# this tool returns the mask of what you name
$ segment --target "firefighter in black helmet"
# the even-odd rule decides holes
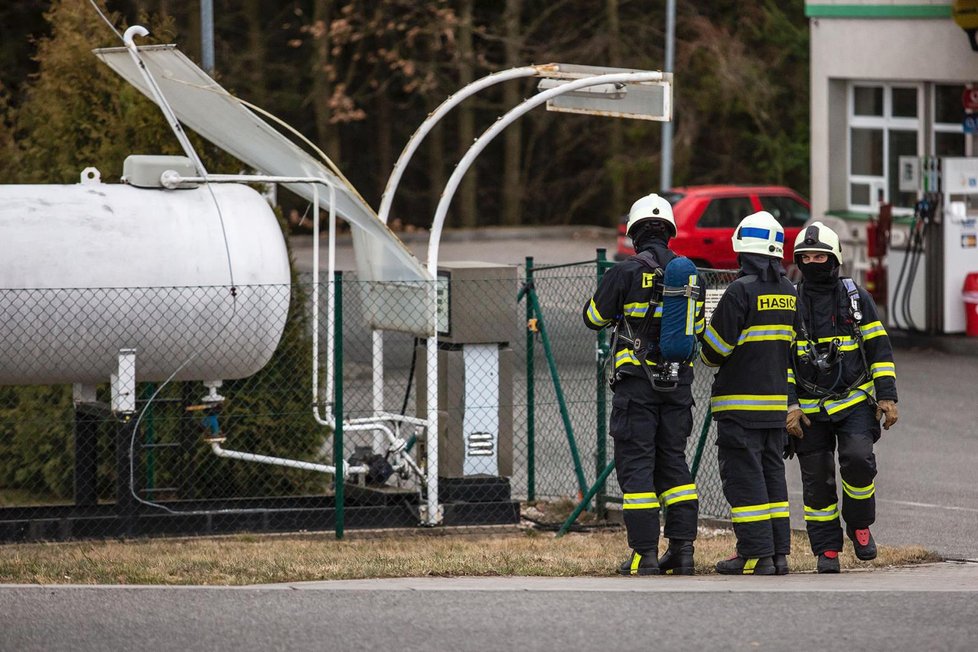
[[[662,304],[653,294],[663,269],[676,255],[667,246],[676,229],[671,205],[665,198],[652,193],[636,201],[630,210],[627,230],[638,254],[617,264],[605,274],[593,298],[583,307],[584,324],[595,330],[615,325],[614,349],[613,406],[610,423],[617,477],[623,493],[623,514],[631,553],[618,570],[623,575],[694,574],[693,545],[697,530],[698,496],[685,457],[686,443],[692,428],[692,362],[676,367],[674,384],[652,385],[668,366],[643,352],[647,350],[634,342],[658,342],[661,324]],[[667,508],[664,534],[671,543],[662,558],[657,560],[660,506]],[[695,333],[704,330],[702,294],[696,299]]]
[[[799,234],[793,251],[804,280],[798,285],[799,309],[803,327],[797,340],[789,396],[790,407],[786,423],[802,472],[805,519],[813,553],[818,556],[817,569],[819,573],[838,573],[843,540],[835,471],[835,451],[838,446],[842,493],[841,515],[859,560],[870,560],[876,557],[876,546],[869,528],[875,520],[875,478],[877,471],[873,445],[881,437],[880,419],[884,417],[883,428],[888,430],[898,419],[896,379],[891,345],[869,294],[850,279],[839,276],[842,256],[838,235],[822,223],[816,221]]]
[[[717,304],[703,338],[701,357],[708,366],[718,367],[711,390],[711,411],[717,423],[718,463],[724,494],[731,507],[732,519],[737,540],[736,554],[715,566],[720,574],[774,575],[788,573],[787,555],[790,551],[789,507],[782,454],[785,444],[784,422],[788,404],[788,370],[796,322],[796,294],[782,267],[784,230],[771,214],[763,211],[745,217],[734,231],[733,246],[741,267],[738,277],[728,287]]]

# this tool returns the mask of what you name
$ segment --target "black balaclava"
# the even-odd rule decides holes
[[[740,267],[740,272],[738,276],[755,275],[761,280],[767,282],[777,282],[781,276],[785,276],[786,273],[779,258],[774,257],[761,254],[743,252],[738,254],[738,260]]]
[[[661,219],[648,219],[636,225],[633,229],[632,237],[636,253],[645,250],[651,250],[656,259],[663,265],[673,258],[674,254],[668,247],[668,242],[672,235],[670,225]]]
[[[834,256],[830,255],[824,263],[800,263],[801,256],[797,256],[796,259],[799,269],[802,273],[806,286],[813,291],[819,291],[834,290],[838,282],[840,267]]]

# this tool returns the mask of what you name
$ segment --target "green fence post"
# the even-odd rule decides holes
[[[334,292],[334,414],[334,443],[333,458],[336,471],[334,476],[335,494],[335,535],[337,539],[343,539],[344,535],[345,514],[344,509],[344,487],[345,481],[343,449],[343,350],[342,311],[342,272],[336,271],[333,278]]]
[[[155,487],[155,450],[156,446],[155,437],[155,412],[153,404],[151,403],[144,408],[145,416],[144,415],[145,430],[143,446],[146,452],[145,459],[145,471],[146,475],[145,486],[146,491],[151,495]],[[141,398],[144,401],[149,401],[153,396],[156,391],[156,385],[152,383],[146,383],[143,387]]]
[[[554,385],[559,408],[570,450],[579,487],[579,493],[583,495],[587,487],[577,447],[569,414],[550,343],[538,298],[534,288],[530,287],[527,291],[527,295],[532,304],[537,321],[537,327],[540,333],[550,372]]]
[[[535,400],[534,341],[534,333],[529,326],[534,315],[532,303],[528,299],[525,304],[526,324],[526,367],[527,423],[527,500],[535,500],[535,426],[534,405]],[[533,288],[533,257],[525,257],[526,287]]]
[[[563,524],[556,536],[561,537],[566,533],[574,522],[585,509],[587,504],[594,496],[607,479],[614,467],[614,463],[611,462],[602,470],[593,486],[587,492],[583,497],[575,509],[569,516]]]
[[[705,445],[706,439],[708,435],[712,419],[711,407],[708,404],[706,413],[691,468],[691,478],[695,481]]]
[[[597,332],[596,355],[596,395],[597,399],[596,408],[596,476],[599,476],[607,464],[607,385],[604,376],[605,365],[609,354],[607,332],[603,329]],[[604,274],[606,263],[606,249],[598,248],[596,254],[596,282],[599,287]],[[597,489],[596,511],[599,518],[605,518],[605,500],[606,486],[603,482]]]

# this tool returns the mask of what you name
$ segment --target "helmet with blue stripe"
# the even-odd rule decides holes
[[[737,227],[732,238],[733,250],[738,253],[752,253],[779,258],[783,258],[784,239],[784,229],[768,211],[760,211],[747,216],[743,219]]]

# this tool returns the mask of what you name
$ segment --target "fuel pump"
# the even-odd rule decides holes
[[[924,158],[919,181],[920,200],[915,205],[913,217],[907,229],[897,226],[892,229],[887,260],[887,283],[892,290],[887,303],[888,325],[893,328],[932,333],[961,333],[965,331],[966,321],[961,289],[969,272],[978,272],[978,158],[936,158]]]

